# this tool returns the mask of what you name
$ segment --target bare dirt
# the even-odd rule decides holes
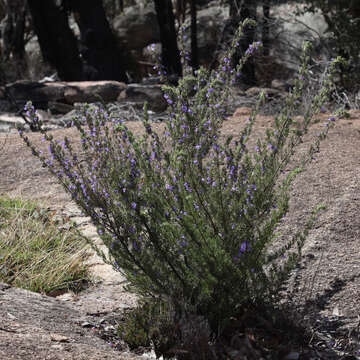
[[[303,260],[284,292],[284,297],[296,304],[315,332],[311,345],[316,347],[319,359],[360,359],[360,340],[359,336],[360,316],[360,110],[349,110],[350,117],[337,120],[335,128],[331,130],[328,137],[321,145],[321,151],[305,171],[299,175],[294,184],[290,210],[283,227],[284,237],[306,222],[312,209],[318,204],[325,204],[327,208],[320,213],[316,226],[310,233],[303,252]],[[77,222],[85,222],[83,231],[88,231],[90,236],[96,236],[69,197],[57,182],[31,153],[17,134],[0,134],[0,194],[38,200],[44,205],[74,218]],[[102,282],[78,295],[66,294],[58,298],[81,314],[99,314],[109,314],[136,305],[136,299],[123,291],[121,284],[122,278],[107,265],[102,265],[98,258],[93,258],[94,272],[102,278]],[[5,353],[8,359],[63,358],[81,359],[69,349],[73,357],[38,357],[27,355],[23,357],[16,352],[11,356],[16,347],[18,337],[5,336],[10,334],[3,331],[0,323],[0,355]],[[225,122],[222,134],[236,136],[249,115],[249,109],[241,108]],[[311,127],[309,134],[299,149],[299,155],[309,147],[311,137],[319,133],[329,115],[321,114],[319,123]],[[254,138],[263,135],[267,127],[271,126],[273,118],[265,116],[258,116],[253,133]],[[61,139],[66,135],[75,143],[79,143],[79,137],[75,128],[53,131],[54,137]],[[46,151],[46,144],[41,141],[42,134],[28,133],[29,137],[34,144]],[[141,123],[133,122],[127,126],[136,133],[142,131]],[[59,348],[59,354],[69,353]],[[38,339],[34,337],[33,342],[37,344]],[[38,351],[43,351],[39,344]],[[22,335],[26,334],[25,326]],[[33,345],[35,352],[37,345]]]

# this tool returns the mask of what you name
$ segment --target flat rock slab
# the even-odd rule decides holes
[[[21,80],[7,85],[2,90],[3,97],[6,94],[17,103],[20,104],[26,103],[27,101],[31,100],[37,108],[48,108],[49,102],[51,103],[55,102],[72,105],[77,102],[95,102],[100,100],[101,98],[104,102],[115,101],[119,95],[126,87],[125,83],[114,81],[95,81],[73,82],[46,82],[44,83]]]
[[[94,334],[90,328],[80,326],[87,319],[82,312],[63,301],[0,283],[0,359],[16,360],[25,359],[29,360],[44,359],[52,360],[59,359],[96,360],[103,359],[113,360],[145,359],[129,353],[122,353],[113,349],[109,345]]]

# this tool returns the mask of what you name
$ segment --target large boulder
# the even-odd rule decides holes
[[[131,103],[137,107],[143,108],[145,102],[148,102],[148,106],[150,110],[157,112],[161,112],[166,110],[168,105],[166,101],[163,96],[163,92],[160,85],[151,85],[133,84],[129,84],[125,90],[120,94],[117,100],[120,102],[124,102]]]
[[[304,41],[309,41],[313,44],[314,50],[314,54],[317,58],[321,58],[325,60],[330,58],[330,54],[327,51],[326,42],[328,26],[323,16],[319,12],[314,14],[307,12],[303,14],[296,14],[297,5],[291,4],[272,5],[272,10],[273,17],[277,19],[273,24],[270,32],[271,40],[270,48],[272,61],[276,62],[278,70],[274,77],[280,79],[286,79],[290,78],[292,74],[298,70],[302,52],[302,45]],[[267,69],[267,72],[271,71],[271,69]]]
[[[214,60],[214,56],[217,56],[220,51],[221,46],[220,42],[225,23],[228,18],[228,10],[222,6],[216,5],[212,5],[197,11],[197,28],[198,54],[200,65],[208,65]],[[139,64],[148,64],[147,70],[151,70],[152,65],[161,54],[161,46],[159,38],[155,37],[152,37],[152,41],[149,40],[140,44],[144,47],[141,52],[136,49],[139,52],[134,54]],[[190,36],[186,36],[185,45],[187,49],[191,49],[191,43]],[[184,24],[190,28],[190,19],[188,15]],[[145,46],[152,43],[152,50]],[[149,32],[148,37],[153,32],[150,28]],[[131,45],[135,47],[136,41]]]
[[[149,4],[145,6],[134,6],[126,8],[123,14],[118,15],[113,22],[113,28],[116,35],[122,45],[129,50],[136,50],[140,51],[149,44],[159,42],[160,40],[159,28],[156,13],[153,4]]]

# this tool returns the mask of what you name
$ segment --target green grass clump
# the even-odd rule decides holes
[[[82,238],[77,235],[74,228],[70,226],[67,231],[65,225],[60,231],[58,222],[52,215],[50,211],[41,208],[33,202],[4,197],[0,197],[0,281],[5,282],[13,286],[49,295],[68,290],[79,290],[83,284],[89,280],[88,268],[84,261],[88,255],[85,247],[86,243]]]

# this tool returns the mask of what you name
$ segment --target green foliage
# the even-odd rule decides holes
[[[214,334],[220,333],[231,317],[248,304],[273,303],[281,286],[299,260],[304,242],[319,210],[315,209],[304,228],[278,246],[277,228],[287,214],[289,206],[289,191],[294,179],[319,150],[320,141],[325,138],[334,118],[330,119],[300,162],[290,165],[297,147],[307,132],[314,116],[320,109],[332,88],[331,76],[338,59],[330,67],[330,72],[321,89],[307,109],[303,121],[295,121],[294,116],[301,107],[302,96],[308,80],[308,44],[304,49],[304,58],[293,92],[288,95],[281,113],[276,117],[273,128],[268,129],[265,138],[257,141],[255,149],[247,146],[263,96],[239,133],[224,140],[221,135],[221,128],[225,120],[231,85],[240,73],[244,63],[262,44],[255,43],[251,45],[238,66],[233,70],[230,65],[231,56],[239,45],[238,40],[242,33],[241,27],[232,45],[216,71],[209,72],[202,68],[194,74],[189,69],[177,87],[164,87],[165,97],[169,105],[169,118],[163,131],[155,131],[145,112],[143,136],[135,136],[123,122],[112,118],[106,109],[85,105],[74,122],[81,136],[82,153],[76,153],[67,137],[61,144],[44,132],[44,140],[48,141],[50,156],[46,157],[36,149],[21,130],[20,134],[33,153],[56,176],[75,201],[92,220],[109,252],[109,257],[95,247],[99,254],[125,276],[128,282],[128,290],[136,292],[144,298],[165,301],[174,311],[174,324],[178,323],[192,313],[205,318]],[[26,110],[35,123],[41,127],[34,108],[28,103]],[[135,328],[128,328],[128,338],[135,338]],[[146,331],[140,336],[146,344],[148,340]]]
[[[165,343],[169,349],[171,343],[174,346],[175,336],[171,336],[171,330],[169,333],[169,329],[174,329],[172,321],[171,312],[168,304],[160,301],[143,301],[141,305],[125,314],[124,322],[119,325],[118,330],[118,335],[133,349],[140,347],[150,347],[152,341],[157,346],[164,346]]]
[[[168,302],[165,302],[160,299],[149,299],[141,303],[141,305],[125,314],[124,321],[118,326],[118,335],[128,344],[131,349],[136,349],[153,346],[156,354],[158,357],[162,356],[169,359],[175,357],[180,360],[184,359],[210,360],[216,359],[210,345],[211,339],[209,326],[205,318],[200,316],[196,316],[189,310],[182,319],[178,319],[174,310]]]
[[[89,280],[89,275],[87,267],[83,262],[87,258],[87,253],[84,249],[85,242],[71,230],[59,231],[58,226],[62,225],[54,220],[48,210],[43,209],[34,203],[20,199],[0,198],[0,280],[15,286],[42,293],[51,294],[60,290],[79,290],[84,282]]]
[[[328,31],[330,40],[329,44],[334,55],[339,55],[347,60],[347,65],[342,67],[342,85],[348,88],[358,88],[358,84],[359,78],[358,74],[360,69],[360,38],[358,35],[360,31],[360,4],[358,0],[307,0],[304,2],[308,5],[300,12],[315,12],[320,11],[324,17],[329,28]]]

